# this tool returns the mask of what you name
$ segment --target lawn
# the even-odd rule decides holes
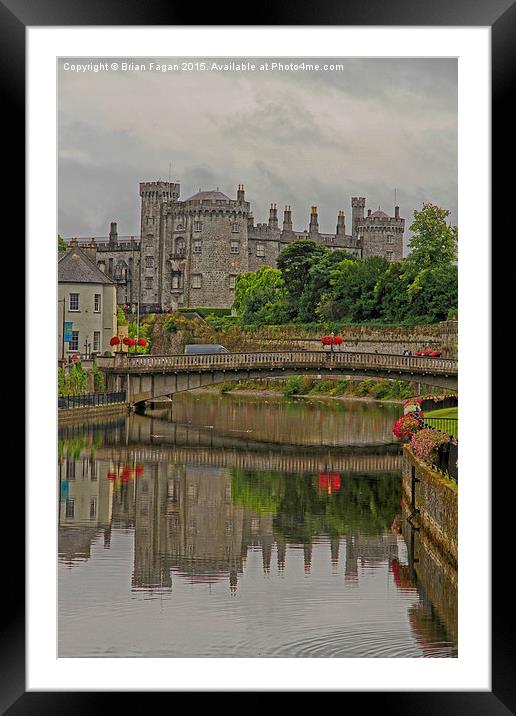
[[[430,411],[426,411],[424,414],[424,419],[427,424],[449,434],[451,434],[458,438],[458,407],[452,407]]]

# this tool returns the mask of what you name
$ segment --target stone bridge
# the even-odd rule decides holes
[[[401,379],[419,382],[441,388],[457,390],[457,361],[453,359],[357,352],[331,351],[310,351],[256,352],[195,355],[172,355],[162,356],[117,354],[113,357],[97,357],[97,365],[106,375],[107,391],[126,390],[128,400],[132,405],[165,396],[232,380],[237,381],[278,377],[282,378],[294,375],[308,375],[324,378],[336,378],[343,377]]]

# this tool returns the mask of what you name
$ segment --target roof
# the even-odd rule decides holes
[[[388,214],[386,214],[383,210],[379,209],[378,210],[374,212],[371,214],[371,218],[375,217],[376,218],[390,218]]]
[[[106,284],[116,284],[107,275],[103,273],[85,253],[76,247],[74,247],[66,252],[58,261],[58,283],[83,283]]]
[[[228,201],[232,201],[229,197],[220,191],[216,190],[217,191],[200,191],[195,194],[184,201],[200,201],[205,200],[214,201],[219,200]]]

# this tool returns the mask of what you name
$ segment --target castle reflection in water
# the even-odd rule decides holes
[[[127,460],[96,459],[87,453],[77,458],[63,458],[59,466],[61,491],[59,530],[59,557],[62,564],[74,565],[77,560],[89,559],[92,542],[103,536],[104,547],[109,548],[111,527],[134,529],[134,566],[132,584],[133,589],[163,589],[172,587],[172,575],[197,583],[212,583],[227,579],[230,590],[235,590],[249,550],[261,550],[264,571],[269,572],[274,563],[280,573],[285,569],[288,549],[303,550],[305,572],[310,572],[313,541],[317,535],[303,542],[288,540],[288,529],[282,529],[290,516],[266,511],[259,505],[253,510],[234,499],[233,490],[239,471],[207,465],[150,462],[127,464]],[[334,568],[338,567],[340,551],[344,542],[345,575],[350,581],[358,577],[358,563],[384,562],[398,557],[398,537],[394,534],[373,535],[336,533],[329,539],[329,558]],[[331,484],[325,479],[326,473],[302,477],[323,499],[331,495]]]

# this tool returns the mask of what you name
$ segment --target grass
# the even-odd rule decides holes
[[[458,407],[451,407],[425,412],[424,415],[424,419],[430,426],[449,434],[451,434],[458,438]]]

